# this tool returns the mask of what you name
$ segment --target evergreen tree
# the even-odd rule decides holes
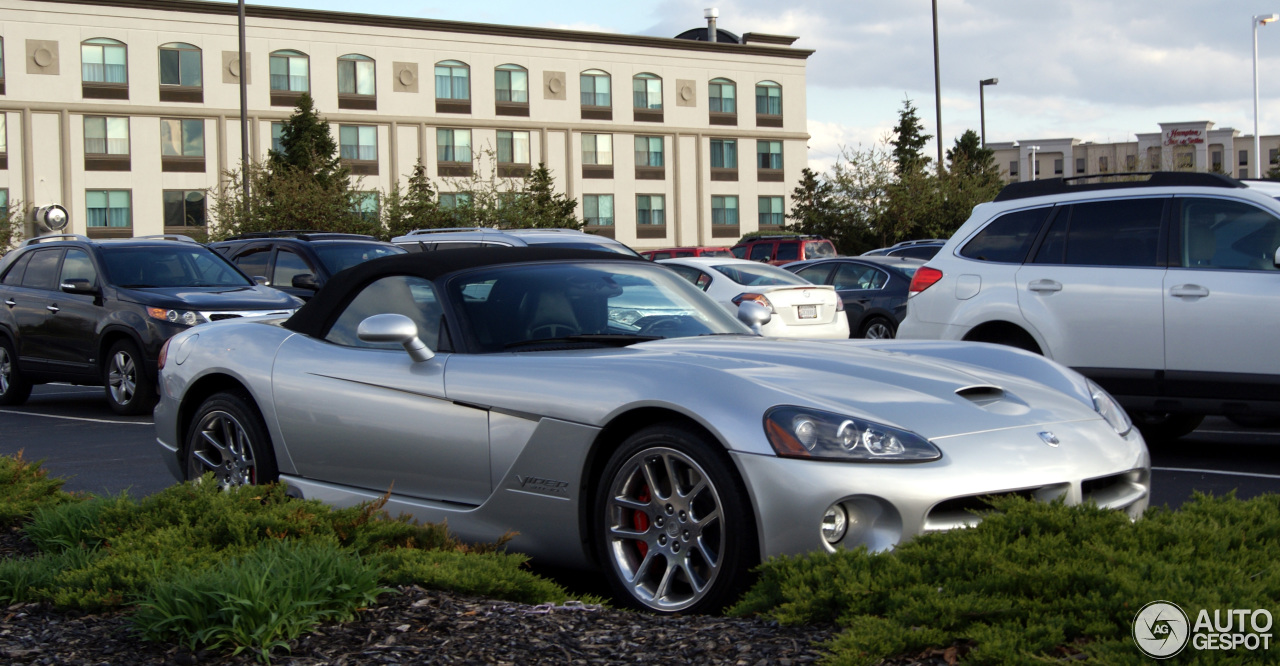
[[[577,200],[568,198],[565,194],[555,191],[551,173],[544,163],[540,163],[525,179],[518,198],[521,215],[516,221],[519,226],[546,228],[562,228],[579,229],[584,225],[576,216]]]
[[[340,189],[348,187],[349,169],[341,163],[338,147],[327,122],[319,115],[309,94],[303,93],[293,114],[283,124],[281,139],[282,151],[269,150],[268,165],[272,171],[291,169],[309,175],[323,187]]]
[[[383,213],[388,238],[407,234],[414,229],[447,227],[455,224],[454,212],[440,207],[439,196],[427,175],[424,164],[418,160],[403,192],[399,183],[393,183],[385,198]]]
[[[798,186],[793,190],[791,210],[786,217],[794,223],[787,227],[788,231],[821,236],[833,242],[839,252],[845,254],[855,253],[865,245],[862,232],[843,212],[832,185],[807,167],[802,170],[801,179]]]
[[[999,175],[994,156],[994,150],[982,147],[978,134],[972,130],[967,130],[955,142],[954,146],[946,151],[949,172],[954,173],[958,171],[971,175],[992,174],[998,179]]]
[[[895,173],[899,176],[906,174],[924,171],[932,159],[923,154],[924,147],[932,135],[922,133],[924,128],[910,99],[905,97],[899,116],[898,124],[893,130],[893,138],[889,141],[893,147],[892,154],[896,164]]]

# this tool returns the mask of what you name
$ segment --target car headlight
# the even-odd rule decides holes
[[[941,452],[929,441],[912,432],[865,420],[824,411],[792,406],[780,406],[769,409],[764,418],[764,426],[769,442],[780,457],[861,462],[926,462],[941,459]]]
[[[1132,428],[1132,423],[1127,414],[1111,395],[1091,380],[1087,380],[1087,384],[1094,408],[1113,429],[1122,437],[1128,434]]]
[[[169,309],[153,307],[147,307],[147,313],[151,318],[171,323],[189,326],[193,326],[207,321],[204,317],[197,312],[191,311]]]

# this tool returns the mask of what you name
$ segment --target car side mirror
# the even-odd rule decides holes
[[[1278,268],[1280,268],[1280,248],[1279,246],[1273,256],[1273,264]]]
[[[92,284],[90,280],[82,278],[72,278],[61,281],[60,288],[65,293],[85,295],[95,295],[99,293],[98,288]]]
[[[771,313],[769,308],[757,302],[744,300],[738,307],[737,316],[740,321],[749,326],[754,333],[758,335],[762,335],[761,328],[770,322],[771,318]]]
[[[418,336],[419,332],[416,323],[408,317],[398,314],[381,314],[370,316],[359,323],[357,330],[357,337],[364,342],[375,343],[400,343],[415,362],[425,362],[434,357],[434,353]]]
[[[319,289],[318,282],[314,274],[305,273],[295,275],[292,279],[292,287],[300,289],[306,289],[314,291]]]
[[[261,286],[268,286],[268,280],[266,276],[256,275],[251,277],[255,284]]]

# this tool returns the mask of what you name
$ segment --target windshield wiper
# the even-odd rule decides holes
[[[504,349],[510,349],[515,347],[545,345],[561,343],[569,343],[586,342],[617,346],[626,346],[637,343],[663,339],[662,336],[631,334],[582,334],[561,337],[518,341],[504,345]]]

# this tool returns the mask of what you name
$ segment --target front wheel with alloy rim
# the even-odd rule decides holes
[[[648,427],[630,436],[610,458],[595,497],[594,536],[607,577],[619,600],[641,609],[662,613],[719,612],[744,587],[749,570],[758,562],[758,546],[748,498],[722,447],[700,432],[680,424],[664,424]]]
[[[227,391],[214,394],[203,402],[193,418],[186,440],[187,479],[196,480],[211,472],[221,487],[264,484],[277,480],[278,472],[266,427],[261,416],[248,395],[239,391]]]
[[[149,413],[153,408],[158,397],[154,380],[148,373],[144,359],[136,344],[128,340],[120,340],[113,344],[109,351],[103,367],[105,391],[109,405],[114,412],[123,415],[135,415]]]
[[[19,405],[24,404],[31,392],[32,386],[22,375],[19,369],[17,356],[14,352],[12,343],[5,336],[0,336],[0,405]]]
[[[866,339],[893,339],[896,335],[896,327],[888,320],[881,317],[874,317],[863,325],[859,336]]]

